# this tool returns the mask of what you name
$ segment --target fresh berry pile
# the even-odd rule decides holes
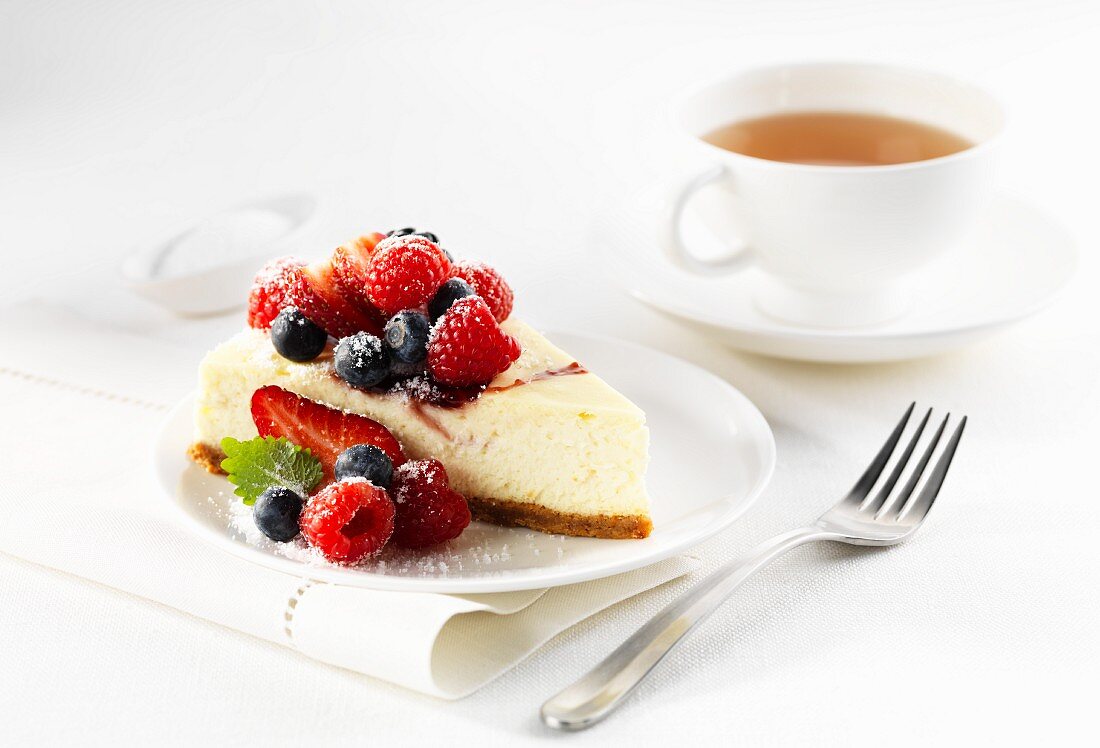
[[[362,236],[337,248],[328,259],[310,264],[291,256],[275,260],[259,271],[249,297],[248,325],[269,331],[273,348],[288,361],[304,363],[316,360],[336,338],[332,357],[335,374],[353,388],[406,390],[423,382],[455,392],[479,391],[520,357],[520,343],[500,326],[512,312],[514,293],[497,271],[482,263],[459,260],[441,246],[436,234],[410,227]],[[472,520],[466,499],[451,488],[445,467],[435,460],[408,461],[397,440],[384,425],[364,416],[336,410],[271,385],[254,392],[249,406],[259,437],[244,443],[227,437],[221,444],[227,456],[222,466],[246,504],[252,504],[254,521],[262,533],[276,542],[289,542],[300,536],[333,563],[352,564],[376,554],[388,544],[416,550],[457,538]]]
[[[228,437],[221,444],[228,457],[221,463],[242,499],[253,506],[253,517],[259,531],[275,542],[289,542],[300,536],[332,563],[353,564],[377,554],[388,542],[403,548],[420,549],[457,538],[472,520],[465,497],[452,489],[444,467],[436,460],[407,461],[396,439],[383,425],[362,416],[333,409],[270,385],[255,392],[252,399],[253,420],[261,436],[244,443]]]
[[[329,336],[338,339],[333,356],[336,373],[352,387],[371,389],[426,375],[445,387],[482,387],[511,365],[521,353],[519,343],[499,326],[511,315],[515,295],[498,271],[482,263],[456,259],[440,245],[436,234],[409,227],[365,235],[337,248],[329,259],[309,265],[295,258],[278,259],[261,269],[249,297],[248,325],[271,330],[272,345],[286,359],[302,363],[316,359],[326,348]]]

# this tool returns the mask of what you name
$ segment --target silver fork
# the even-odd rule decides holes
[[[932,413],[929,409],[880,487],[872,494],[904,433],[916,403],[912,404],[851,491],[812,525],[777,536],[757,546],[744,557],[725,565],[666,607],[585,676],[544,703],[540,712],[543,723],[560,730],[582,730],[606,718],[676,645],[723,603],[750,575],[789,550],[810,542],[826,540],[864,546],[885,546],[900,543],[916,532],[926,517],[939,492],[966,425],[966,416],[961,419],[920,491],[913,494],[947,426],[950,414],[943,419],[907,480],[891,502],[891,496],[919,442]]]

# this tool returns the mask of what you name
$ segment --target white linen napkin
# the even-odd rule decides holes
[[[447,699],[467,695],[512,667],[559,632],[601,610],[692,571],[697,561],[685,555],[646,568],[596,581],[545,590],[473,595],[380,592],[318,582],[265,568],[226,553],[191,535],[168,511],[152,476],[149,446],[172,401],[194,378],[197,354],[140,337],[103,329],[62,310],[35,305],[16,311],[15,317],[35,321],[34,326],[0,331],[0,400],[3,417],[0,439],[6,474],[0,485],[0,551],[107,585],[279,644],[289,646],[310,657]]]

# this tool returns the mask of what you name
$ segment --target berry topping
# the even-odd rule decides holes
[[[269,262],[257,273],[249,295],[247,321],[249,326],[258,329],[268,329],[282,308],[289,303],[286,298],[288,289],[295,277],[296,270],[306,264],[302,260],[292,257],[282,257]]]
[[[242,498],[244,504],[252,506],[263,492],[275,486],[288,487],[300,495],[306,495],[322,480],[323,472],[321,463],[310,451],[290,442],[285,438],[259,436],[244,442],[228,437],[222,439],[220,445],[226,456],[220,466],[227,475],[229,482],[236,486],[234,493]]]
[[[335,370],[338,376],[353,387],[368,388],[379,384],[388,376],[390,367],[390,356],[381,339],[369,333],[361,332],[341,339],[336,345],[334,357]]]
[[[335,465],[335,479],[342,480],[356,477],[365,478],[375,485],[384,488],[389,488],[392,481],[394,469],[392,461],[381,449],[372,444],[359,444],[348,448],[338,458]]]
[[[428,303],[427,309],[433,323],[452,306],[454,302],[461,298],[476,295],[476,292],[470,283],[460,278],[451,278],[442,284],[437,292]]]
[[[327,340],[327,333],[304,315],[298,308],[290,306],[283,309],[277,316],[271,326],[271,338],[273,346],[280,355],[289,360],[297,362],[305,362],[313,360],[324,350]]]
[[[350,446],[358,444],[374,444],[384,451],[396,466],[406,461],[398,441],[383,425],[362,415],[347,413],[324,406],[273,385],[256,390],[252,397],[250,410],[260,436],[286,437],[292,443],[308,449],[320,462],[326,479],[331,479],[338,456]]]
[[[436,244],[421,236],[408,235],[391,237],[379,243],[369,263],[368,272],[367,295],[373,305],[389,316],[405,309],[415,309],[426,303],[450,274],[452,264]]]
[[[428,350],[428,368],[433,378],[441,384],[458,387],[488,384],[495,376],[509,367],[520,356],[521,348],[517,340],[500,328],[487,305],[480,297],[472,296],[457,300],[433,327]]]
[[[385,236],[387,238],[395,236],[405,236],[414,234],[416,231],[415,227],[403,227],[405,228],[393,229],[386,233]]]
[[[299,534],[299,520],[303,506],[303,500],[298,494],[288,488],[280,486],[273,486],[264,491],[255,502],[253,513],[256,526],[267,537],[277,542],[287,542]]]
[[[422,363],[427,355],[427,347],[431,324],[427,316],[417,311],[407,310],[395,314],[384,326],[384,340],[392,359],[400,363],[413,365]]]
[[[380,551],[393,533],[395,512],[394,505],[384,490],[363,479],[356,478],[331,484],[310,500],[300,517],[301,531],[310,545],[318,549],[328,560],[336,563],[353,564]]]
[[[338,338],[364,331],[377,334],[381,332],[381,321],[375,313],[351,302],[342,294],[336,285],[332,263],[326,260],[299,269],[288,291],[288,301],[299,308],[307,317],[320,326],[329,334]]]
[[[437,235],[432,232],[428,231],[419,231],[414,233],[419,236],[421,236],[438,245],[440,241]]]
[[[441,463],[433,459],[405,463],[395,472],[393,493],[396,515],[393,541],[402,547],[415,549],[430,546],[458,537],[471,521],[471,514],[464,496],[450,488],[446,471]]]
[[[503,322],[511,314],[514,298],[513,291],[500,274],[493,268],[483,263],[464,260],[456,264],[453,271],[455,277],[460,278],[468,282],[477,294],[483,298],[498,322]]]
[[[369,307],[369,302],[366,297],[367,275],[367,267],[375,246],[386,237],[378,232],[362,236],[335,249],[331,259],[335,284],[345,297],[363,307]]]

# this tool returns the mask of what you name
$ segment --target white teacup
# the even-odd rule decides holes
[[[673,193],[665,220],[663,242],[666,255],[679,267],[710,278],[755,264],[766,273],[755,300],[769,315],[794,323],[821,326],[849,326],[882,323],[903,314],[911,303],[907,280],[920,268],[962,241],[991,194],[997,142],[1006,115],[993,97],[967,84],[941,75],[877,65],[827,63],[778,66],[738,73],[688,93],[674,107],[678,131],[712,163]],[[890,165],[852,166],[813,165],[766,160],[725,150],[702,140],[702,136],[732,122],[782,113],[803,111],[855,112],[886,115],[928,124],[953,132],[975,145],[940,158]],[[682,216],[689,202],[709,228],[732,245],[729,255],[705,260],[686,247],[681,235]]]

